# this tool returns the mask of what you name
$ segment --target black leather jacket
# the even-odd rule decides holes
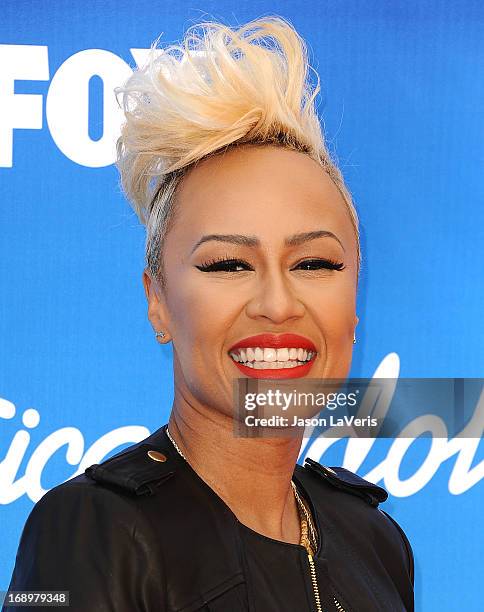
[[[342,468],[329,468],[307,458],[304,467],[296,465],[293,480],[310,505],[321,537],[314,564],[321,600],[319,609],[315,600],[307,554],[302,546],[278,542],[261,536],[241,525],[227,506],[197,475],[175,450],[162,427],[147,438],[47,492],[33,508],[23,530],[9,590],[69,590],[71,612],[249,612],[295,612],[340,610],[358,612],[400,612],[413,610],[413,557],[410,545],[399,525],[377,506],[388,497],[385,490]],[[253,542],[273,545],[263,551],[273,556],[273,569],[265,573],[250,566],[246,552],[247,536],[259,538]],[[299,567],[303,592],[297,603],[289,580],[282,578],[271,584],[271,577],[278,575],[279,564],[288,563],[289,575]],[[256,589],[265,589],[263,610],[258,602]],[[32,609],[19,606],[4,606],[4,612]]]

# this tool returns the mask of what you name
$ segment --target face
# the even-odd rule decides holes
[[[175,390],[194,402],[228,414],[233,410],[233,378],[250,377],[276,378],[281,377],[346,378],[351,364],[354,330],[358,320],[355,311],[357,276],[356,240],[350,217],[339,191],[323,169],[305,154],[272,146],[245,146],[204,160],[183,179],[177,193],[175,222],[166,237],[164,254],[165,290],[161,290],[145,270],[143,278],[149,305],[148,314],[154,329],[164,331],[173,342]]]

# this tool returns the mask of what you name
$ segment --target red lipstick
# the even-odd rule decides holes
[[[305,337],[291,333],[286,333],[278,335],[267,333],[257,335],[248,337],[234,344],[229,350],[230,352],[240,348],[254,347],[269,348],[281,348],[285,347],[290,348],[302,348],[314,352],[318,352],[313,342]]]
[[[231,360],[240,371],[247,376],[254,378],[267,378],[276,379],[297,378],[305,376],[311,368],[314,362],[317,353],[317,349],[313,342],[306,337],[291,333],[286,333],[278,335],[267,333],[263,333],[258,335],[247,337],[233,345],[229,350],[230,353],[238,349],[251,347],[270,348],[302,348],[314,353],[313,357],[303,365],[288,368],[260,369],[255,369],[238,362]]]

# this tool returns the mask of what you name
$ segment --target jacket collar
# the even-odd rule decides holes
[[[127,448],[101,463],[92,465],[85,470],[86,475],[96,481],[120,487],[135,495],[155,495],[159,486],[169,478],[181,467],[186,467],[186,463],[173,446],[166,432],[167,425],[164,425],[142,441]],[[388,494],[384,489],[341,467],[329,467],[322,465],[310,458],[306,458],[304,468],[318,475],[326,485],[359,497],[374,507],[387,499]]]

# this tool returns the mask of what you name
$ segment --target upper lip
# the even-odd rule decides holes
[[[267,348],[301,348],[315,352],[317,352],[316,347],[312,341],[305,337],[294,333],[286,333],[278,335],[267,333],[263,333],[254,336],[246,337],[230,347],[229,352],[242,348],[254,347]]]

